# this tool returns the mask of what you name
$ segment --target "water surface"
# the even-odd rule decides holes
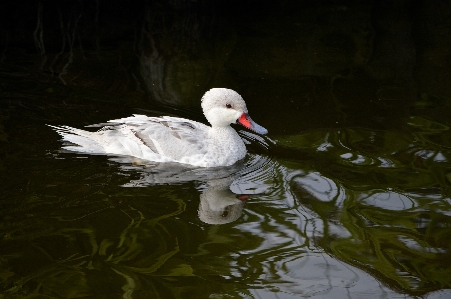
[[[333,5],[296,7],[277,6],[279,10],[262,9],[250,18],[227,23],[229,10],[208,10],[203,19],[197,7],[144,9],[132,23],[129,18],[112,23],[119,31],[114,43],[107,42],[106,19],[95,19],[95,14],[76,14],[88,8],[75,6],[61,11],[61,20],[44,4],[30,8],[36,18],[29,36],[34,43],[27,48],[6,38],[0,69],[0,173],[2,178],[0,205],[0,270],[2,298],[324,298],[402,298],[418,296],[436,298],[449,296],[451,285],[450,244],[451,226],[450,174],[451,170],[450,98],[447,84],[431,79],[439,73],[446,78],[449,70],[427,60],[440,61],[442,43],[428,49],[421,41],[422,34],[405,16],[396,26],[389,22],[392,16],[376,5]],[[45,124],[81,127],[136,113],[173,115],[204,121],[198,103],[203,92],[213,86],[231,87],[243,95],[254,120],[269,130],[268,137],[257,137],[247,132],[240,132],[250,142],[247,159],[231,167],[214,169],[194,169],[173,165],[162,165],[128,158],[78,154],[61,151],[60,137]],[[39,24],[39,13],[54,16],[45,22],[63,20],[62,32],[78,34],[81,42],[71,44],[72,35],[64,35],[51,44],[32,32],[47,34],[47,23]],[[98,24],[98,42],[87,43],[80,27]],[[427,12],[418,19],[430,24]],[[398,47],[384,47],[390,42]]]

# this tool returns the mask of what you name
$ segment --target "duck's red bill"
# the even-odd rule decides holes
[[[267,129],[259,125],[252,120],[247,113],[243,113],[237,121],[237,123],[238,123],[251,130],[259,134],[260,134],[264,135],[268,133]]]
[[[243,194],[241,195],[236,195],[237,199],[239,199],[241,201],[246,201],[249,197],[249,195],[245,195]]]

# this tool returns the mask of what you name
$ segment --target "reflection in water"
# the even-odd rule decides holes
[[[232,222],[236,220],[240,217],[243,210],[244,204],[250,195],[258,195],[264,193],[265,189],[265,185],[257,185],[250,180],[264,170],[264,165],[268,163],[268,160],[258,156],[254,156],[245,164],[242,160],[229,167],[203,168],[196,168],[176,163],[157,163],[149,164],[145,161],[139,161],[135,158],[127,157],[118,157],[110,158],[110,160],[122,163],[120,169],[127,172],[132,171],[140,174],[140,178],[131,181],[122,185],[124,187],[148,187],[153,185],[166,184],[178,184],[193,181],[202,182],[198,188],[200,192],[199,215],[200,220],[209,224],[223,224]],[[252,174],[251,178],[247,178]]]
[[[200,196],[199,215],[200,220],[209,224],[223,224],[232,222],[236,220],[241,216],[244,205],[244,201],[248,198],[243,195],[237,195],[230,190],[230,186],[233,181],[231,177],[208,182],[208,187],[204,190]]]
[[[281,144],[301,148],[305,147],[307,142],[314,145],[319,152],[333,153],[334,163],[319,167],[315,172],[298,175],[292,179],[292,190],[300,201],[295,200],[294,208],[299,209],[306,218],[311,215],[311,227],[306,230],[312,233],[308,239],[340,259],[363,269],[381,279],[395,289],[409,290],[413,293],[424,289],[428,283],[436,283],[440,285],[449,285],[448,279],[438,274],[440,266],[446,263],[448,247],[438,236],[449,232],[448,217],[448,183],[444,178],[445,171],[440,164],[447,160],[450,153],[445,147],[431,147],[430,142],[427,150],[421,145],[412,143],[399,133],[370,131],[359,129],[347,129],[320,134],[319,131],[280,140]],[[421,136],[430,129],[423,128],[415,134]],[[421,153],[425,151],[429,152],[428,156]],[[432,172],[439,176],[431,177]]]
[[[142,297],[158,294],[163,298],[182,298],[191,291],[202,296],[206,294],[229,294],[240,298],[243,292],[249,296],[269,297],[274,292],[325,298],[356,297],[362,293],[396,295],[393,289],[413,294],[438,289],[437,285],[449,286],[443,270],[448,254],[449,212],[447,169],[432,155],[416,155],[420,151],[440,152],[443,157],[450,157],[447,148],[414,144],[401,133],[355,129],[313,131],[297,135],[280,137],[278,143],[267,148],[271,157],[249,154],[247,160],[230,167],[209,169],[181,168],[179,164],[146,164],[117,156],[109,166],[101,156],[57,155],[31,165],[22,160],[15,160],[15,173],[26,173],[30,176],[25,195],[12,201],[1,201],[4,206],[1,243],[3,288],[11,297],[35,293],[64,297],[87,297],[106,298],[114,293],[127,297]],[[235,198],[238,193],[251,195],[245,203]],[[291,157],[308,157],[314,154],[316,159],[295,159]],[[424,128],[414,133],[421,137],[426,132]],[[205,219],[222,225],[205,224]],[[42,145],[42,154],[48,150],[46,144]],[[48,141],[54,137],[49,132]]]

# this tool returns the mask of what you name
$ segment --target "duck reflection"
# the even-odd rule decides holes
[[[254,183],[249,177],[255,177],[259,170],[262,170],[264,165],[270,161],[269,158],[251,155],[247,161],[240,161],[229,167],[203,168],[195,168],[177,163],[157,163],[149,164],[148,162],[128,157],[116,157],[109,159],[120,163],[120,169],[123,171],[138,171],[141,177],[122,185],[124,187],[145,187],[154,185],[169,184],[178,184],[193,181],[199,182],[200,200],[198,211],[199,219],[205,223],[210,224],[226,224],[237,220],[241,216],[246,201],[252,197],[264,194],[269,187],[261,183]]]
[[[236,220],[241,216],[245,202],[249,197],[249,195],[243,194],[236,194],[229,189],[234,180],[233,176],[225,178],[209,181],[208,186],[200,195],[200,201],[198,213],[200,220],[208,224],[223,224],[232,222]]]

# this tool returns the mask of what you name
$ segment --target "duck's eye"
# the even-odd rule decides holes
[[[231,107],[232,109],[232,105],[230,104],[226,104],[226,108],[230,109]]]

